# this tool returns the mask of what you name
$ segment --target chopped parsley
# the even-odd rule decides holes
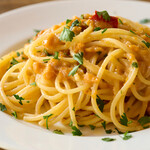
[[[127,131],[123,134],[125,135],[121,138],[124,140],[127,140],[133,137],[132,136],[132,135],[127,133],[129,132]]]
[[[86,125],[80,125],[78,124],[79,127],[84,127]]]
[[[59,56],[59,52],[55,52],[54,57],[54,59],[58,59],[59,61],[58,54]]]
[[[77,18],[72,24],[70,28],[71,31],[74,26],[79,26],[80,22],[78,20]]]
[[[150,38],[150,34],[149,36],[146,32],[145,35],[149,38]]]
[[[42,117],[44,118],[42,119],[46,119],[46,128],[49,129],[48,126],[48,118],[54,114],[50,114]]]
[[[92,129],[90,130],[94,130],[96,127],[97,126],[91,125],[88,126]]]
[[[118,134],[122,134],[124,133],[120,131],[116,128],[115,128],[118,133]]]
[[[37,35],[41,30],[35,29],[34,29],[35,35],[36,37]]]
[[[73,107],[72,110],[75,111],[75,107]]]
[[[127,117],[125,113],[124,112],[122,116],[121,114],[120,123],[123,125],[128,126],[128,124],[132,123],[132,121],[128,121]]]
[[[28,39],[28,43],[31,43],[32,41],[32,39]]]
[[[131,33],[136,34],[134,31],[130,30],[129,30]]]
[[[19,58],[20,54],[19,51],[18,53],[17,51],[16,53]]]
[[[64,135],[62,134],[65,134],[60,130],[57,129],[53,131],[53,133],[60,134]]]
[[[149,116],[146,116],[142,117],[137,121],[143,126],[148,123],[150,123],[150,117]]]
[[[18,113],[14,112],[11,114],[16,118],[17,118],[17,114]]]
[[[98,31],[102,29],[99,27],[95,27],[93,31]]]
[[[73,126],[71,127],[73,131],[72,132],[73,136],[81,136],[82,134],[82,132],[75,126]]]
[[[150,47],[150,43],[145,41],[142,41],[146,46],[148,49]]]
[[[138,68],[138,63],[137,62],[133,62],[132,65],[132,67]]]
[[[19,96],[19,95],[14,94],[14,96],[18,101],[19,99],[19,103],[22,105],[23,105],[22,100],[24,100],[24,98]]]
[[[73,56],[73,59],[77,61],[78,61],[78,62],[81,66],[83,63],[83,52],[79,53],[78,53]]]
[[[102,138],[102,140],[108,142],[115,141],[117,139],[113,138],[108,138],[110,137],[106,138]]]
[[[70,127],[74,126],[73,125],[72,119],[69,124]]]
[[[44,63],[46,63],[51,59],[43,59]]]
[[[99,108],[102,113],[103,111],[104,105],[104,101],[100,99],[101,98],[97,95],[96,101]]]
[[[34,82],[29,85],[33,86],[36,86],[36,82]]]
[[[102,34],[107,31],[107,28],[106,28],[101,32]]]
[[[26,101],[26,103],[30,103],[30,101]]]
[[[140,20],[141,25],[142,24],[149,23],[150,21],[150,19],[145,18],[145,19]]]
[[[119,23],[122,24],[124,23],[122,21],[119,17],[118,19]]]
[[[46,49],[43,50],[43,52],[47,55],[45,56],[50,56],[52,55],[48,53]]]
[[[103,11],[99,12],[97,10],[97,14],[100,18],[101,15],[105,21],[110,21],[111,17],[109,15],[107,11]]]
[[[78,53],[73,56],[73,59],[77,61],[78,61],[79,65],[74,67],[69,73],[68,76],[72,76],[70,75],[74,76],[81,64],[82,66],[83,62],[83,52],[79,53]]]
[[[13,56],[11,63],[10,61],[11,65],[15,65],[19,63]]]
[[[72,41],[74,36],[75,36],[74,32],[69,29],[64,27],[64,28],[60,35],[60,40],[63,41]]]
[[[70,75],[74,76],[80,66],[79,64],[78,66],[76,66],[69,72],[68,76],[72,76]]]
[[[97,117],[100,118],[97,114],[93,114]]]
[[[84,19],[84,15],[82,13],[80,17],[82,19]]]
[[[6,106],[1,103],[0,104],[0,110],[2,111],[6,111],[7,110]]]
[[[111,134],[112,132],[112,130],[111,129],[107,130],[106,129],[106,121],[105,121],[101,123],[104,129],[107,134]]]
[[[69,19],[67,19],[66,21],[66,25],[67,24],[72,21]]]

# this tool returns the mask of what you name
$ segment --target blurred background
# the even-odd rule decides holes
[[[42,2],[51,1],[62,1],[60,0],[0,0],[0,14],[7,11],[17,8],[28,5]],[[150,2],[150,0],[138,0],[139,1],[145,1]],[[70,0],[66,0],[68,1]],[[120,0],[122,1],[124,0],[122,0]],[[137,1],[135,0],[133,0],[135,1]],[[125,0],[126,1],[128,0]]]

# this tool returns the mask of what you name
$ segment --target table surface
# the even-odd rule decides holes
[[[53,1],[51,0],[0,0],[0,14],[13,9],[28,5],[36,3],[48,1]],[[144,1],[150,2],[150,0],[141,0]],[[5,149],[1,149],[0,147],[0,150],[4,150]]]
[[[54,1],[52,0],[0,0],[0,13],[2,13],[10,10],[24,6],[31,4],[42,2],[49,1]],[[142,0],[140,1],[145,1],[150,2],[150,0]]]

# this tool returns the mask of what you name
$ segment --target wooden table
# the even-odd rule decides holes
[[[31,4],[42,2],[49,1],[53,1],[51,0],[0,0],[0,13],[2,13],[10,10],[24,6]]]
[[[10,10],[24,6],[31,4],[42,2],[49,1],[53,1],[51,0],[0,0],[0,13],[2,13]],[[145,1],[150,2],[150,0],[142,0],[140,1]]]

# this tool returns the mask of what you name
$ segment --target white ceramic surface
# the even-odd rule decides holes
[[[42,29],[50,27],[55,24],[57,24],[66,19],[71,18],[74,14],[79,16],[84,13],[94,13],[95,10],[106,10],[112,15],[118,15],[137,21],[144,18],[149,18],[150,10],[150,4],[148,3],[126,1],[124,2],[94,0],[90,1],[83,0],[85,1],[78,1],[70,2],[72,1],[60,2],[48,2],[29,6],[14,10],[0,15],[0,55],[20,47],[27,39],[33,35],[33,29]],[[106,135],[117,139],[117,140],[113,142],[105,142],[100,139],[105,135],[95,136],[87,136],[77,137],[69,135],[57,135],[47,130],[31,124],[16,120],[12,117],[0,111],[0,147],[6,148],[12,150],[136,150],[150,150],[150,129],[143,130],[138,132],[132,133],[133,136],[134,137],[127,141],[123,141],[118,135]]]

